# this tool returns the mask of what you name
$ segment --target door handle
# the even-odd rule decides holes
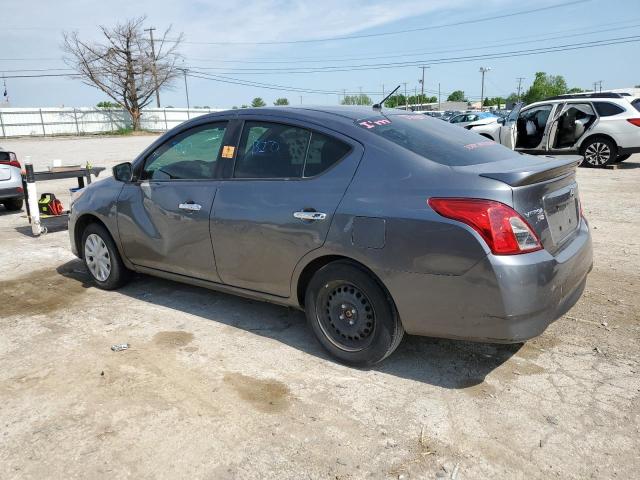
[[[311,211],[299,211],[293,213],[293,217],[297,219],[304,220],[314,221],[321,220],[326,220],[326,213]]]
[[[193,211],[200,211],[202,207],[200,204],[198,204],[191,202],[186,202],[188,203],[183,203],[179,204],[178,208],[182,210]]]

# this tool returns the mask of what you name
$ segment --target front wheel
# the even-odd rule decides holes
[[[617,157],[617,146],[610,140],[603,138],[595,138],[588,141],[583,147],[582,152],[583,150],[584,161],[581,166],[597,167],[601,168],[614,163]]]
[[[100,288],[106,290],[113,290],[118,288],[125,284],[128,280],[131,272],[126,268],[110,235],[104,227],[93,222],[85,230],[82,237],[83,255],[85,263],[96,285]]]
[[[305,298],[306,316],[312,330],[324,348],[335,357],[344,363],[360,366],[368,366],[382,361],[396,349],[403,337],[404,331],[393,302],[381,285],[368,273],[352,263],[339,261],[331,263],[320,269],[313,277],[306,291]]]

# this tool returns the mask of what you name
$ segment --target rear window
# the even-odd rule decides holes
[[[607,102],[595,102],[594,105],[596,110],[599,115],[603,117],[616,115],[624,112],[625,110],[621,107],[615,104]]]
[[[7,161],[11,160],[9,152],[4,151],[0,151],[0,161]]]
[[[640,98],[638,98],[631,102],[635,109],[639,111],[640,111]]]
[[[408,150],[432,161],[449,166],[461,166],[486,163],[498,160],[505,155],[505,147],[463,128],[420,114],[381,114],[381,115],[356,121],[357,125],[370,132],[386,139]]]

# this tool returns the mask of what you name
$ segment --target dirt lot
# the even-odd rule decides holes
[[[376,369],[359,370],[336,364],[321,350],[298,312],[140,275],[122,291],[104,292],[91,287],[82,263],[70,254],[66,230],[58,230],[36,239],[30,236],[24,213],[0,213],[0,478],[265,478],[294,479],[307,478],[610,479],[640,478],[640,223],[639,219],[640,156],[636,154],[620,171],[580,169],[579,178],[585,211],[594,230],[595,265],[582,300],[540,337],[523,345],[500,346],[423,338],[406,338],[394,355]],[[16,140],[0,142],[3,147],[31,156],[41,168],[53,159],[109,166],[131,158],[155,136],[119,138]],[[66,201],[67,181],[47,184]],[[131,349],[114,354],[110,345],[129,341]]]

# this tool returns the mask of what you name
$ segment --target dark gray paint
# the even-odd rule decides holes
[[[72,248],[76,252],[76,226],[91,214],[106,224],[129,268],[167,278],[292,306],[300,306],[297,284],[305,268],[316,259],[339,255],[357,261],[374,273],[393,297],[406,332],[413,334],[501,341],[519,341],[536,335],[577,301],[592,263],[591,242],[588,224],[582,219],[577,229],[557,244],[551,237],[548,219],[528,219],[541,238],[545,250],[523,255],[494,256],[472,227],[438,216],[426,203],[433,196],[489,198],[510,205],[524,215],[558,190],[575,185],[575,168],[539,183],[515,186],[480,174],[509,171],[537,175],[561,163],[518,154],[500,146],[495,147],[496,162],[457,168],[431,162],[355,125],[354,120],[376,116],[369,108],[270,108],[217,113],[194,119],[165,134],[137,158],[133,165],[138,169],[146,155],[178,133],[199,124],[227,119],[236,140],[242,118],[289,122],[336,136],[353,145],[353,153],[318,178],[299,180],[237,180],[229,178],[234,166],[227,160],[221,161],[217,180],[196,182],[172,181],[156,185],[135,183],[123,184],[111,179],[93,183],[73,206],[70,221]],[[328,214],[322,223],[293,219],[294,212],[308,207]],[[198,216],[174,211],[178,203],[191,199],[204,205]],[[474,142],[483,138],[470,133]]]

